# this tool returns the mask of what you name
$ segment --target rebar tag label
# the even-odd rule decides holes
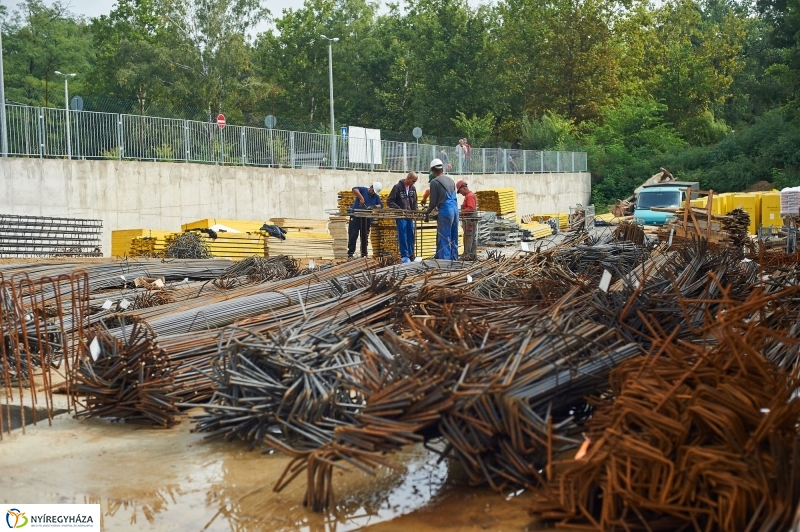
[[[600,291],[607,292],[612,278],[612,274],[608,270],[604,270],[599,285]]]
[[[101,352],[101,348],[98,340],[96,336],[89,346],[91,355],[93,360],[96,362]]]
[[[529,251],[529,246],[527,242],[522,242],[521,245],[521,250],[526,252]]]
[[[108,310],[112,307],[113,303],[111,300],[106,300],[102,306],[102,309],[107,310]]]

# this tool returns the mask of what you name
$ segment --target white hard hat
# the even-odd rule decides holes
[[[436,158],[432,160],[430,164],[430,168],[441,167],[443,167],[443,163],[440,158]]]
[[[382,183],[375,181],[377,182],[373,182],[372,187],[373,191],[375,194],[379,194],[382,189]]]

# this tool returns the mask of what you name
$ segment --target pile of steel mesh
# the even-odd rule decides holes
[[[10,215],[0,213],[0,257],[102,257],[101,246],[102,220]]]

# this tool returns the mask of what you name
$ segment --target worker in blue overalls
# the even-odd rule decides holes
[[[348,229],[348,258],[353,258],[356,248],[356,243],[360,238],[360,249],[362,258],[367,256],[368,239],[372,218],[359,217],[351,216]],[[354,203],[350,209],[351,215],[355,209],[382,208],[383,206],[382,201],[379,195],[383,185],[379,182],[374,182],[369,188],[363,187],[354,187],[352,191],[356,197]]]
[[[388,206],[391,208],[414,212],[417,212],[417,195],[415,184],[419,178],[414,171],[408,173],[405,179],[400,181],[392,188],[387,200]],[[415,228],[413,219],[407,219],[401,218],[396,220],[398,239],[398,245],[402,263],[407,263],[415,259],[414,246]]]
[[[428,221],[429,215],[434,209],[438,209],[437,222],[437,241],[435,258],[447,260],[458,260],[458,204],[455,183],[450,177],[444,174],[443,162],[439,158],[431,160],[430,169],[434,177],[430,184],[430,203],[426,212],[425,221]]]

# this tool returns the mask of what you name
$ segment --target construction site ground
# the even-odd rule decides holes
[[[449,459],[438,464],[439,455],[419,444],[389,457],[396,469],[381,468],[375,478],[363,472],[337,473],[336,509],[328,514],[314,513],[302,505],[304,482],[295,483],[280,493],[273,493],[273,486],[291,459],[280,453],[265,455],[258,450],[248,450],[246,443],[207,440],[205,435],[192,432],[191,416],[199,409],[190,410],[178,425],[169,429],[148,428],[94,419],[75,419],[71,413],[60,413],[50,422],[40,414],[35,426],[28,415],[26,429],[4,434],[0,450],[0,503],[100,503],[103,531],[199,531],[203,530],[343,532],[353,530],[384,532],[397,530],[438,531],[540,531],[548,528],[528,513],[532,494],[523,490],[501,496],[488,487],[469,487],[459,463]],[[60,262],[59,258],[33,259],[2,259],[2,264]],[[519,251],[520,245],[482,249],[481,255],[492,252],[510,255]],[[54,394],[54,406],[58,412],[67,409],[66,395]],[[113,259],[91,258],[72,262],[98,263]],[[543,243],[548,247],[562,240],[558,234]]]
[[[188,417],[172,429],[154,429],[96,420],[77,420],[67,413],[55,417],[50,427],[46,419],[4,437],[0,450],[1,503],[100,503],[103,531],[284,531],[339,532],[363,529],[376,532],[401,530],[432,531],[537,531],[546,529],[528,514],[531,494],[523,491],[502,497],[487,487],[469,488],[457,462],[448,460],[438,464],[438,455],[419,444],[390,457],[397,469],[382,468],[375,477],[359,472],[337,475],[337,509],[326,515],[311,512],[301,504],[305,485],[297,482],[279,494],[271,490],[290,459],[280,453],[264,455],[257,450],[249,451],[245,443],[204,440],[204,435],[193,433]],[[65,397],[56,395],[55,401],[66,407]]]

